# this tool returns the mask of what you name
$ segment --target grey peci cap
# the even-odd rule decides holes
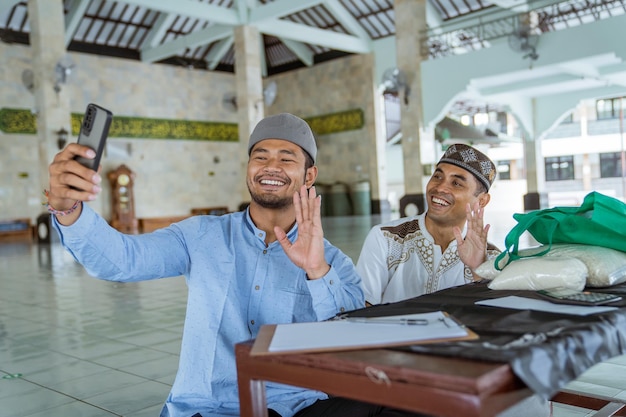
[[[303,119],[288,113],[283,113],[266,117],[259,122],[255,127],[249,139],[248,152],[249,156],[254,145],[259,142],[266,139],[280,139],[289,141],[299,146],[315,161],[316,160],[317,148],[314,136],[309,125]]]

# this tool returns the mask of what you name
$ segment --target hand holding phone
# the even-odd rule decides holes
[[[81,126],[77,142],[78,144],[87,146],[91,148],[97,153],[94,159],[88,159],[77,155],[74,159],[84,166],[96,171],[98,170],[104,147],[112,119],[112,112],[91,102],[87,107]]]

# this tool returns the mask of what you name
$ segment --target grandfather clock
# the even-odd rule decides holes
[[[111,184],[112,192],[112,197],[111,201],[112,205],[112,215],[111,226],[121,232],[129,234],[138,234],[138,221],[135,217],[133,188],[135,173],[130,170],[126,165],[121,165],[115,170],[108,173],[108,178]]]

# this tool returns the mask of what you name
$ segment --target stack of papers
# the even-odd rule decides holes
[[[263,325],[251,352],[252,355],[259,354],[332,351],[407,345],[421,343],[474,339],[479,337],[445,312],[438,312],[405,315],[365,318],[350,318],[320,322]]]

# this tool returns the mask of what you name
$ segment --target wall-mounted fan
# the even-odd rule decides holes
[[[399,94],[404,89],[404,102],[406,106],[409,103],[408,98],[410,93],[410,89],[407,81],[405,73],[398,68],[395,67],[387,69],[383,74],[382,79],[382,84],[384,88],[385,93]]]
[[[533,61],[538,59],[539,56],[535,50],[539,40],[539,36],[535,34],[532,34],[530,28],[526,27],[521,27],[510,34],[508,38],[508,43],[512,50],[525,54],[522,58],[529,58]]]
[[[275,81],[271,81],[266,87],[263,91],[263,98],[265,106],[271,106],[274,102],[276,98],[277,94],[277,85]]]
[[[267,107],[271,106],[274,102],[276,98],[277,94],[277,85],[275,81],[271,81],[266,87],[263,91],[263,102]],[[232,93],[226,93],[224,96],[222,101],[224,106],[225,107],[233,111],[237,111],[237,99],[236,94]]]
[[[32,70],[30,69],[26,69],[22,71],[21,79],[22,77],[22,82],[25,87],[30,93],[34,93],[34,74]]]
[[[55,71],[55,82],[54,89],[57,93],[61,91],[61,86],[67,83],[67,80],[72,71],[75,66],[71,58],[67,54],[59,60],[55,66],[54,73]]]
[[[222,100],[223,107],[231,111],[236,111],[237,109],[237,99],[235,94],[233,93],[225,93]]]

